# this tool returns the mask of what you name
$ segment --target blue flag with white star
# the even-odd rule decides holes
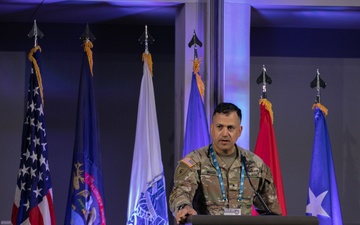
[[[316,107],[314,111],[315,123],[315,129],[314,140],[310,173],[309,187],[309,191],[306,209],[306,215],[311,216],[316,216],[319,220],[319,225],[342,225],[342,217],[338,194],[336,179],[333,162],[332,151],[328,131],[324,114],[322,110],[325,107]]]

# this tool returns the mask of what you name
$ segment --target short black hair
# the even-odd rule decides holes
[[[218,113],[228,114],[232,112],[236,112],[241,122],[242,118],[242,113],[240,109],[235,105],[231,103],[224,102],[217,105],[214,111],[213,116],[213,118],[215,114]]]

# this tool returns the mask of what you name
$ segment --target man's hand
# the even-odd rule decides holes
[[[197,213],[193,208],[188,205],[185,206],[185,207],[181,209],[177,212],[176,217],[177,224],[185,224],[187,217],[191,215],[197,215]]]

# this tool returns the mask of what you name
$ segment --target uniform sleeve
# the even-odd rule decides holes
[[[191,157],[187,156],[180,161],[175,171],[174,178],[174,185],[169,198],[169,207],[175,217],[179,206],[186,204],[192,206],[192,201],[199,184],[198,172],[199,166],[193,159],[195,157]]]
[[[278,200],[276,192],[276,189],[273,181],[273,177],[271,173],[271,170],[264,164],[262,168],[261,180],[261,185],[259,185],[259,193],[270,210],[272,212],[276,214],[280,215],[282,214],[280,206]],[[258,199],[256,199],[256,206],[258,206],[262,209],[263,209],[262,205]],[[259,213],[264,212],[263,210],[257,210]]]

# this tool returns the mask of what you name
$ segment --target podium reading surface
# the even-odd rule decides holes
[[[217,215],[219,216],[211,215],[194,215],[187,218],[186,225],[318,225],[319,223],[318,218],[313,216],[277,216],[273,215],[255,216],[225,216]]]

